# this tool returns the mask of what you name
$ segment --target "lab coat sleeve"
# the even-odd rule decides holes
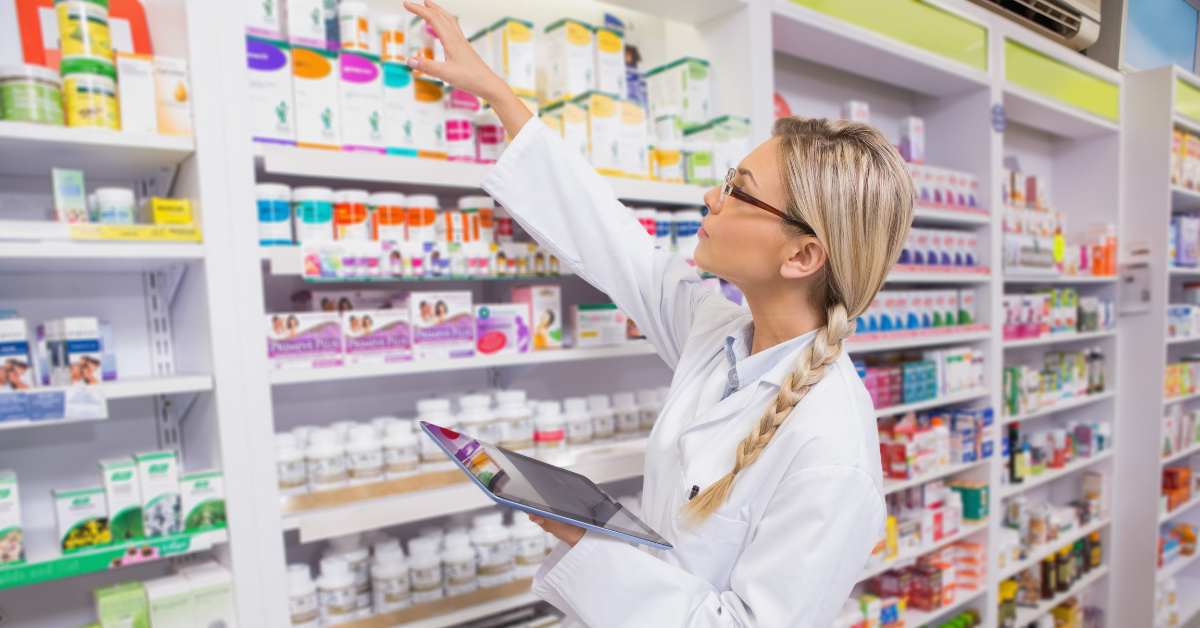
[[[699,309],[706,308],[714,314],[710,319],[714,328],[740,314],[742,310],[721,296],[703,290],[696,272],[680,256],[655,248],[653,239],[619,202],[610,186],[597,172],[536,117],[525,125],[481,185],[535,238],[550,249],[575,272],[608,295],[619,308],[635,321],[671,368],[675,367]]]
[[[831,624],[850,593],[877,540],[885,515],[884,502],[867,473],[848,467],[817,467],[797,471],[781,482],[750,541],[732,569],[729,591],[717,591],[710,583],[612,537],[589,531],[571,550],[548,557],[558,562],[539,571],[533,592],[592,628],[612,628],[628,626],[661,626],[696,628],[743,628],[756,627],[825,628]]]

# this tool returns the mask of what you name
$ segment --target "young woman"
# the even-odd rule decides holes
[[[406,1],[406,8],[431,23],[445,47],[446,62],[410,58],[410,66],[488,100],[514,140],[482,185],[528,231],[589,282],[606,292],[638,325],[675,372],[670,394],[647,443],[642,520],[672,543],[673,551],[644,551],[620,540],[549,520],[532,518],[562,541],[535,576],[534,592],[591,628],[741,626],[825,628],[844,604],[867,558],[884,531],[885,514],[876,426],[871,400],[842,347],[897,260],[912,217],[913,191],[906,165],[885,138],[869,127],[851,122],[784,118],[776,122],[773,137],[745,158],[722,187],[707,191],[696,264],[735,284],[745,295],[748,309],[702,289],[695,271],[680,257],[654,248],[653,240],[617,200],[603,179],[532,114],[470,48],[453,16],[428,0],[423,7]]]

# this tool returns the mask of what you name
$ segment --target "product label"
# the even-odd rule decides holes
[[[323,625],[330,625],[347,621],[355,617],[358,607],[356,590],[352,586],[338,589],[320,589],[318,593],[320,617]]]
[[[345,458],[341,456],[330,456],[328,457],[316,457],[307,459],[307,468],[310,486],[311,490],[322,490],[341,486],[346,480]]]
[[[423,568],[412,567],[411,574],[412,603],[417,604],[442,598],[442,572],[440,564]]]
[[[319,617],[318,595],[314,592],[305,595],[293,596],[289,598],[289,603],[291,622],[293,626],[302,626],[309,623],[315,624]]]
[[[85,75],[71,75],[63,79],[63,85],[67,111],[67,125],[74,127],[93,127],[121,130],[114,83],[106,77],[96,77]]]
[[[566,423],[566,441],[569,446],[579,446],[589,444],[593,438],[593,427],[591,421],[572,421]]]
[[[333,218],[333,206],[331,202],[307,200],[296,203],[296,239],[300,244],[327,242],[334,241]]]
[[[387,447],[383,449],[386,471],[388,478],[410,474],[417,470],[419,462],[416,442],[411,445],[400,447]]]
[[[290,494],[305,486],[307,480],[305,463],[303,459],[294,461],[284,462],[277,462],[277,472],[278,486],[281,492],[285,494]]]
[[[619,434],[626,435],[635,434],[640,431],[640,416],[635,410],[634,412],[615,412],[614,415],[616,429]]]
[[[374,609],[376,613],[384,613],[406,607],[410,604],[411,593],[408,573],[406,572],[394,577],[380,578],[374,578],[372,582]]]
[[[531,417],[520,417],[518,418],[502,419],[500,423],[501,427],[501,438],[498,444],[500,447],[514,451],[520,451],[529,449],[533,447],[533,422]]]
[[[336,313],[299,313],[291,314],[267,315],[268,355],[277,368],[304,368],[342,365],[342,335],[340,321]]]
[[[257,202],[259,221],[258,225],[260,245],[289,245],[293,244],[291,218],[291,207],[289,202],[277,199],[259,199]]]
[[[383,473],[383,455],[381,449],[363,452],[354,452],[347,455],[347,474],[351,483],[362,483],[380,480]]]
[[[469,587],[474,588],[476,576],[476,569],[474,559],[468,561],[456,562],[444,561],[443,567],[446,584],[450,587],[460,588]]]
[[[111,62],[113,56],[110,38],[107,10],[91,3],[80,1],[75,2],[60,2],[56,8],[60,35],[62,57],[83,55],[103,57]]]
[[[593,418],[593,440],[605,440],[613,438],[615,429],[615,421],[613,415],[601,415]]]
[[[284,44],[250,37],[246,37],[247,66],[249,70],[250,105],[253,136],[255,140],[287,144],[294,143],[295,137],[291,60],[290,56],[291,50]]]
[[[5,84],[0,84],[0,110],[6,120],[35,122],[59,125],[64,125],[64,117],[61,94],[57,88],[39,83],[11,81]]]

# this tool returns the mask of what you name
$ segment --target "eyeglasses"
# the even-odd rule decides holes
[[[816,235],[811,227],[802,221],[794,219],[767,203],[748,194],[738,186],[733,184],[732,180],[736,175],[736,168],[730,168],[727,172],[720,194],[719,202],[723,202],[728,195],[736,199],[769,212],[799,228],[807,235]]]

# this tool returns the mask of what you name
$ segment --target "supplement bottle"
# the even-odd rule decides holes
[[[334,215],[333,219],[334,231],[334,239],[338,241],[370,241],[371,229],[367,208],[369,193],[364,190],[354,189],[345,189],[334,192]]]
[[[61,44],[61,54],[64,59],[77,56],[92,56],[112,62],[113,56],[109,26],[109,4],[107,0],[55,0],[54,4]]]
[[[638,208],[631,211],[638,222],[652,238],[657,236],[657,217],[658,211],[653,208]]]
[[[419,435],[413,432],[412,422],[408,421],[398,421],[388,424],[383,443],[383,451],[386,479],[390,480],[413,475],[417,473],[419,464],[418,441]]]
[[[412,594],[411,598],[412,604],[419,604],[443,598],[441,560],[438,549],[439,539],[432,537],[421,536],[408,541],[409,564]]]
[[[120,130],[120,123],[116,87],[116,72],[111,62],[97,57],[69,57],[63,59],[60,65],[62,77],[67,127],[83,127],[106,128],[113,130]]]
[[[393,416],[380,416],[370,420],[370,424],[375,428],[377,433],[380,438],[384,438],[387,433],[387,427],[389,424],[401,421],[401,420]]]
[[[307,478],[304,452],[297,445],[297,439],[295,433],[281,433],[275,435],[276,441],[276,455],[278,488],[281,495],[295,495],[307,492]]]
[[[564,450],[565,440],[564,421],[560,409],[560,404],[556,401],[545,401],[538,404],[537,417],[535,421],[535,441],[537,455],[545,457],[560,453]]]
[[[407,199],[407,208],[406,212],[408,241],[427,245],[426,254],[430,251],[436,239],[437,225],[437,213],[440,207],[437,197],[430,195],[409,195]]]
[[[61,126],[65,123],[62,106],[62,81],[57,73],[43,66],[30,64],[0,65],[0,119],[15,121],[42,123]]]
[[[310,569],[307,564],[289,564],[288,569],[289,591],[289,605],[292,628],[318,628],[320,615],[316,583],[312,582]]]
[[[546,545],[544,532],[541,527],[535,524],[523,513],[514,512],[513,524],[509,528],[514,564],[514,578],[532,578],[546,557]]]
[[[496,444],[501,440],[501,428],[490,408],[491,402],[491,395],[483,394],[465,395],[459,399],[460,412],[458,416],[459,427],[461,432],[469,437],[485,443]]]
[[[406,242],[406,211],[407,198],[403,194],[388,192],[370,194],[368,208],[373,232],[371,239],[377,241]]]
[[[388,62],[404,63],[407,56],[407,49],[405,39],[405,30],[403,24],[403,17],[395,14],[383,14],[377,18],[377,29],[380,39],[379,52],[381,57],[381,61]]]
[[[673,244],[673,236],[674,214],[668,211],[656,211],[655,218],[656,225],[655,240],[655,247],[667,251],[671,251]]]
[[[453,430],[457,428],[457,419],[450,413],[451,405],[449,399],[439,398],[420,399],[416,404],[418,421],[425,421],[435,425]],[[438,445],[428,435],[421,431],[418,435],[418,449],[420,457],[420,471],[424,473],[456,469],[455,465]],[[419,425],[415,429],[420,430]]]
[[[333,219],[333,190],[327,187],[298,187],[293,190],[292,199],[294,207],[295,233],[296,242],[300,244],[333,242],[334,238]]]
[[[498,115],[489,106],[485,106],[475,117],[477,141],[476,160],[481,163],[495,163],[499,159],[507,144],[506,139],[506,133]]]
[[[353,50],[365,52],[373,52],[370,19],[369,7],[366,3],[354,0],[343,0],[337,5],[341,50]]]
[[[514,579],[511,552],[509,546],[509,534],[502,524],[503,518],[502,513],[497,512],[478,516],[473,519],[474,526],[470,534],[471,542],[476,552],[478,568],[478,583],[480,588],[487,588],[501,585]]]
[[[444,539],[445,548],[442,555],[445,590],[447,596],[459,595],[473,591],[477,589],[476,571],[476,554],[471,545],[470,538],[465,531],[460,530],[446,535]]]
[[[381,442],[375,427],[368,424],[354,425],[349,431],[345,447],[348,482],[351,486],[383,481],[384,473],[384,462]]]
[[[613,412],[609,405],[609,399],[607,395],[598,394],[587,396],[588,406],[592,418],[593,432],[593,443],[603,443],[613,440],[615,431],[615,421]]]
[[[296,443],[297,447],[303,450],[308,446],[311,433],[318,428],[311,426],[298,426],[290,432],[296,437]]]
[[[445,98],[445,129],[447,160],[452,161],[474,162],[476,153],[476,141],[474,120],[480,108],[480,102],[478,98],[466,91],[454,88],[447,88]]]
[[[354,421],[339,421],[331,424],[329,427],[334,430],[337,434],[339,441],[344,444],[347,440],[350,429],[359,424]]]
[[[355,589],[357,607],[359,611],[369,614],[371,601],[370,578],[369,574],[370,558],[367,548],[362,545],[362,534],[351,534],[330,539],[330,546],[325,552],[325,557],[337,557],[345,560],[353,577]]]
[[[458,201],[458,208],[465,214],[470,232],[470,240],[488,243],[495,242],[495,202],[490,196],[462,196]]]
[[[614,419],[617,439],[628,439],[637,437],[640,431],[640,413],[635,401],[635,397],[631,392],[615,393],[612,397]]]
[[[292,198],[291,188],[285,185],[269,183],[255,185],[257,205],[259,242],[261,246],[291,246],[294,242],[291,202]]]
[[[319,428],[312,431],[309,436],[309,444],[305,452],[309,491],[318,491],[344,487],[346,483],[345,452],[342,442],[334,430],[326,428]]]
[[[563,402],[565,412],[563,417],[566,435],[566,446],[571,447],[583,447],[591,444],[593,439],[593,427],[591,415],[588,410],[587,399],[580,397],[566,398]]]
[[[657,420],[661,407],[661,401],[655,389],[646,389],[637,391],[637,401],[639,412],[639,419],[640,431],[644,434],[649,434]]]
[[[376,614],[384,613],[411,606],[411,590],[409,568],[404,555],[398,544],[390,545],[383,546],[374,545],[375,557],[371,569],[371,579],[373,603],[373,609]]]
[[[322,626],[329,626],[356,619],[358,608],[354,577],[349,568],[347,561],[339,557],[331,556],[321,559],[320,564],[321,575],[317,583],[320,620]]]
[[[507,390],[496,392],[497,407],[495,415],[500,424],[501,437],[498,446],[526,455],[533,455],[534,451],[532,413],[526,404],[525,391],[521,390]]]

